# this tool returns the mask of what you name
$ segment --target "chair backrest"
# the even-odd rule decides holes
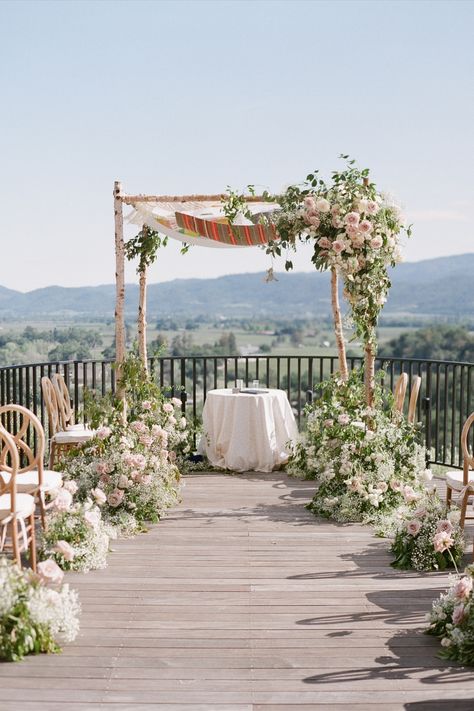
[[[51,380],[46,376],[41,377],[41,385],[42,393],[48,416],[49,430],[49,436],[52,437],[62,429],[61,419],[56,391]]]
[[[38,470],[38,485],[41,486],[43,482],[43,463],[45,448],[45,435],[43,427],[37,416],[31,411],[21,405],[9,404],[0,407],[0,420],[9,422],[8,429],[4,427],[14,444],[19,455],[18,475],[33,470]],[[9,471],[8,465],[3,462],[3,471]]]
[[[10,509],[13,515],[16,510],[16,477],[19,467],[19,456],[17,447],[13,439],[4,427],[0,423],[0,495],[6,494],[10,494]],[[7,480],[3,479],[2,472],[6,472],[10,475]],[[2,523],[7,523],[9,519],[4,519]]]
[[[405,373],[401,373],[395,385],[394,390],[394,401],[393,410],[403,414],[403,409],[406,393],[408,382],[408,375]]]
[[[55,373],[51,380],[56,393],[61,425],[62,429],[66,430],[68,426],[74,424],[74,410],[71,404],[69,391],[64,377],[59,373]]]
[[[415,376],[412,382],[412,386],[410,395],[408,415],[408,423],[414,423],[416,416],[416,408],[422,380],[420,376]]]
[[[470,415],[464,424],[461,434],[461,444],[463,459],[464,485],[467,485],[469,477],[469,470],[474,469],[474,456],[470,450],[468,444],[468,437],[470,429],[474,422],[474,412]]]

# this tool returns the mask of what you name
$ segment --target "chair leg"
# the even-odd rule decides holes
[[[45,502],[45,496],[44,492],[40,491],[38,493],[38,503],[40,511],[40,518],[43,531],[46,531],[47,527],[47,522],[45,514],[46,509]]]
[[[49,466],[50,470],[53,470],[55,461],[55,455],[56,445],[54,441],[51,441],[50,446]]]
[[[22,566],[18,537],[18,533],[17,520],[13,519],[11,523],[11,530],[12,544],[13,556],[21,570]]]
[[[470,493],[468,490],[463,497],[461,505],[460,526],[462,530],[464,529],[466,514],[467,506]]]
[[[35,519],[34,512],[30,517],[30,525],[31,529],[30,534],[30,564],[33,572],[36,572],[36,562],[37,564],[36,555],[36,542]]]

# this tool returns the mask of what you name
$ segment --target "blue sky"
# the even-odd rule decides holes
[[[125,191],[157,193],[220,192],[229,184],[238,189],[249,183],[275,190],[299,180],[316,167],[326,174],[339,166],[338,153],[349,153],[370,170],[377,184],[399,198],[414,226],[414,236],[404,251],[408,260],[474,251],[472,219],[474,147],[474,3],[450,1],[308,2],[200,2],[109,1],[5,2],[0,2],[0,192],[1,284],[21,291],[51,284],[72,285],[111,283],[114,277],[112,190],[114,178],[122,180]],[[268,268],[268,259],[261,251],[195,249],[182,258],[174,244],[161,252],[151,274],[152,282],[190,276],[204,277]],[[308,251],[296,258],[297,269],[311,270]],[[134,267],[128,267],[129,279],[135,280]]]

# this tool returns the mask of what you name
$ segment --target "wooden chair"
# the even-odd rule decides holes
[[[16,485],[18,493],[31,495],[39,506],[41,522],[45,528],[46,494],[62,486],[62,475],[58,472],[44,468],[45,438],[43,426],[35,414],[23,406],[11,404],[0,407],[0,415],[1,421],[9,423],[10,435],[20,455],[19,468],[16,477]]]
[[[461,445],[463,457],[463,471],[451,471],[446,474],[447,496],[447,505],[450,506],[453,492],[458,493],[460,497],[461,513],[460,524],[463,529],[466,518],[471,519],[472,516],[466,517],[466,511],[469,498],[474,495],[474,457],[471,453],[468,446],[468,437],[471,427],[474,422],[474,413],[472,413],[466,421],[463,427],[461,435]]]
[[[67,393],[67,408],[65,402],[65,395],[61,385],[55,386],[51,380],[45,375],[41,380],[41,384],[43,399],[46,407],[48,418],[50,442],[50,446],[49,465],[51,470],[60,459],[61,451],[75,447],[89,440],[95,435],[95,431],[88,429],[81,425],[67,424],[69,418],[69,422],[73,416],[73,412],[69,400],[69,395],[65,382],[64,385]],[[68,417],[68,407],[72,412]],[[62,401],[61,405],[59,400],[60,396]],[[60,389],[61,395],[58,394]]]
[[[415,376],[412,381],[412,386],[410,396],[408,414],[408,419],[407,417],[409,423],[414,423],[416,419],[416,408],[420,390],[422,380],[420,376]]]
[[[0,425],[0,549],[1,553],[11,546],[12,554],[21,569],[21,553],[29,549],[31,568],[36,572],[36,549],[34,512],[35,514],[35,498],[27,493],[17,493],[17,476],[20,464],[20,459],[17,444],[2,425]]]
[[[393,411],[398,413],[403,414],[403,410],[404,404],[408,383],[408,375],[405,373],[401,373],[395,385],[394,390],[394,400]]]

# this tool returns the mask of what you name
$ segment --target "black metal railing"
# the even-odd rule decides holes
[[[150,358],[149,369],[159,385],[182,399],[182,410],[195,420],[199,419],[209,389],[232,386],[236,379],[242,379],[247,386],[256,380],[266,387],[283,388],[287,394],[300,427],[304,427],[305,407],[309,394],[317,392],[317,385],[337,370],[337,357],[321,355],[307,356],[287,356],[258,355],[254,356],[186,356]],[[474,398],[472,379],[474,364],[446,361],[394,358],[377,358],[376,368],[385,372],[384,385],[392,389],[401,372],[408,373],[410,389],[413,377],[420,374],[422,382],[417,408],[417,419],[423,423],[430,463],[461,467],[460,436],[464,421],[474,409]],[[32,409],[47,427],[46,416],[40,385],[42,376],[59,372],[63,374],[68,385],[76,411],[80,416],[84,390],[89,389],[102,394],[115,390],[115,373],[112,360],[55,362],[0,367],[0,404],[17,403]],[[350,369],[362,366],[362,358],[352,357],[348,359]]]

